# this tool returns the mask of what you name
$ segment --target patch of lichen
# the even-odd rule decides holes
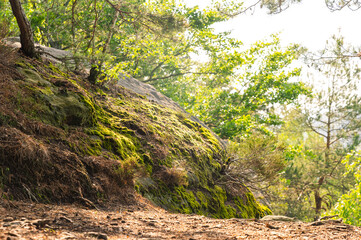
[[[87,186],[91,186],[92,172],[86,167],[90,158],[116,160],[123,163],[113,170],[116,174],[125,176],[119,178],[122,183],[126,182],[130,184],[135,183],[129,178],[137,176],[131,168],[143,169],[143,176],[135,179],[138,191],[155,203],[171,211],[185,213],[195,213],[220,218],[243,217],[241,218],[260,217],[266,214],[268,210],[257,203],[252,194],[248,192],[241,196],[232,196],[224,187],[216,184],[221,174],[221,164],[226,155],[219,142],[210,131],[198,123],[191,120],[187,114],[163,107],[149,101],[144,97],[118,86],[106,88],[95,87],[80,78],[69,73],[64,73],[53,65],[25,60],[18,64],[19,71],[25,76],[23,80],[18,81],[20,92],[17,98],[19,109],[30,117],[63,130],[66,136],[56,140],[48,136],[48,142],[57,141],[65,144],[69,151],[87,160],[82,163],[82,175],[86,180]],[[163,181],[164,168],[178,170],[166,173],[186,177],[187,184],[167,183]],[[101,192],[97,191],[97,195],[105,197]],[[8,120],[0,114],[0,119]],[[45,193],[43,199],[48,198]]]

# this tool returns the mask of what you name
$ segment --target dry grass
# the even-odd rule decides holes
[[[177,168],[173,167],[171,168],[163,166],[162,167],[156,174],[156,177],[164,182],[166,185],[171,186],[186,186],[188,185],[187,176],[185,170],[181,168]]]
[[[0,127],[0,147],[1,151],[0,153],[0,157],[5,160],[11,160],[11,163],[8,164],[17,164],[22,165],[27,164],[30,160],[33,164],[35,160],[43,162],[45,161],[49,161],[49,153],[47,149],[43,144],[32,137],[23,133],[19,130],[15,128],[5,127]]]
[[[19,58],[17,49],[14,49],[7,46],[2,43],[0,38],[0,83],[5,82],[11,80],[15,80],[22,79],[23,77],[17,70],[13,68],[13,67],[18,59]]]
[[[18,79],[22,77],[15,69],[11,68],[14,65],[18,58],[18,51],[5,45],[2,40],[7,37],[9,37],[11,33],[9,29],[9,24],[6,22],[0,22],[0,82],[1,82],[9,78],[14,79]]]
[[[16,51],[0,43],[0,191],[0,197],[5,195],[15,199],[25,199],[42,202],[51,201],[72,202],[76,201],[81,202],[81,198],[96,201],[100,199],[109,199],[116,195],[118,200],[125,202],[134,200],[134,189],[129,190],[129,186],[125,186],[128,182],[132,184],[134,175],[132,171],[133,164],[130,162],[122,164],[118,161],[101,157],[85,156],[81,153],[77,153],[69,144],[85,147],[84,142],[88,136],[80,129],[67,130],[61,129],[31,118],[27,117],[26,113],[21,112],[19,108],[19,99],[23,100],[29,97],[27,89],[21,87],[22,81],[16,81],[24,77],[16,70],[15,64],[20,57]],[[121,169],[126,175],[118,174],[114,169]],[[65,86],[71,88],[72,86]]]

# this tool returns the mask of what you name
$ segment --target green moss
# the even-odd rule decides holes
[[[101,147],[113,153],[121,159],[126,159],[131,156],[135,156],[139,159],[141,159],[138,153],[138,149],[139,145],[134,137],[130,136],[129,133],[133,133],[126,128],[123,128],[124,132],[106,127],[100,124],[96,127],[87,129],[85,132],[91,136],[95,136],[99,137],[94,147],[96,148]]]
[[[272,213],[269,208],[266,207],[258,203],[251,192],[249,192],[245,194],[245,200],[241,199],[241,197],[237,196],[234,200],[238,209],[240,213],[239,217],[244,218],[260,218],[266,215],[272,214]]]
[[[22,68],[18,70],[25,76],[25,78],[24,80],[28,83],[35,85],[33,86],[38,86],[43,87],[45,86],[50,87],[51,85],[51,83],[45,79],[41,77],[41,75],[33,69],[29,68]]]
[[[24,105],[24,111],[45,122],[57,126],[69,125],[78,126],[92,126],[97,122],[94,107],[88,96],[78,93],[69,91],[65,94],[59,90],[56,86],[54,86],[48,81],[44,79],[35,71],[31,69],[23,69],[22,72],[26,77],[27,84],[31,84],[26,88],[31,92],[27,95],[30,97],[18,100]],[[36,105],[41,106],[37,109],[33,109]],[[33,114],[32,110],[36,110],[37,114]]]
[[[143,154],[142,156],[143,164],[144,162],[146,172],[151,175],[153,173],[153,169],[154,163],[152,159],[149,155],[150,154]]]
[[[16,66],[21,67],[23,69],[31,69],[35,70],[35,67],[27,61],[25,60],[21,60],[16,62]]]
[[[45,67],[52,71],[54,73],[67,78],[70,78],[69,74],[66,73],[62,71],[56,66],[53,65],[51,61],[48,65],[45,65]]]
[[[195,197],[192,191],[188,190],[185,189],[184,186],[179,186],[181,187],[176,187],[175,190],[177,192],[181,199],[181,202],[182,212],[187,213],[192,213],[197,212],[198,208],[199,210],[201,206]]]
[[[196,195],[201,205],[201,208],[206,209],[208,209],[208,203],[209,203],[208,199],[204,194],[202,191],[197,191]]]

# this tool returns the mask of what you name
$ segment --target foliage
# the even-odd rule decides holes
[[[325,208],[324,203],[328,204],[327,209],[332,205],[325,200],[325,195],[322,196],[320,192],[323,184],[329,185],[333,178],[337,173],[342,159],[348,151],[352,150],[360,144],[358,129],[361,127],[361,120],[360,122],[361,110],[360,106],[361,98],[357,91],[358,82],[361,77],[361,69],[358,63],[350,58],[345,57],[345,53],[350,51],[343,38],[339,36],[333,36],[331,40],[327,43],[326,48],[321,53],[323,57],[317,61],[313,61],[313,65],[318,72],[322,73],[326,80],[323,85],[319,90],[315,90],[315,94],[314,98],[307,100],[305,104],[303,111],[306,126],[312,131],[324,140],[324,148],[319,156],[318,165],[319,173],[314,176],[318,178],[318,183],[314,189],[315,205],[316,214],[319,214],[321,210]],[[334,195],[329,197],[333,204],[339,195]],[[319,79],[313,85],[321,84],[323,80]],[[335,185],[342,187],[339,183]]]
[[[211,8],[201,11],[196,7],[190,8],[174,0],[161,1],[139,0],[130,0],[119,3],[108,0],[94,0],[89,2],[84,0],[63,1],[38,1],[30,0],[23,4],[33,28],[36,41],[42,44],[53,47],[72,51],[75,55],[75,66],[70,66],[77,71],[82,65],[98,67],[98,71],[105,71],[108,78],[117,77],[119,72],[129,74],[138,79],[151,82],[160,78],[167,78],[174,75],[178,76],[190,71],[192,64],[188,54],[198,52],[204,41],[209,42],[217,36],[209,30],[211,24],[225,20],[226,16],[221,16],[217,11]],[[0,18],[9,22],[12,20],[9,6],[5,5]],[[11,30],[16,31],[17,27],[11,24]]]
[[[163,81],[157,83],[158,88],[162,90],[169,96],[182,104],[185,108],[204,122],[223,138],[232,138],[238,135],[246,134],[252,129],[257,128],[267,132],[267,126],[274,125],[279,125],[282,121],[274,110],[279,104],[288,104],[296,102],[299,95],[308,93],[307,88],[300,82],[293,80],[300,74],[300,69],[292,67],[291,63],[297,58],[299,52],[297,46],[291,46],[285,50],[281,50],[277,36],[273,36],[272,40],[268,42],[259,42],[246,50],[239,50],[241,44],[230,39],[226,41],[232,43],[226,50],[211,52],[209,61],[199,65],[199,72],[212,71],[212,74],[200,76],[188,76],[175,82]]]
[[[0,41],[10,35],[9,29],[9,25],[8,23],[4,21],[0,21]]]
[[[266,6],[269,10],[269,14],[279,13],[283,11],[288,8],[291,4],[300,2],[303,0],[262,0],[261,3],[261,7]],[[354,11],[359,9],[361,7],[361,3],[358,0],[354,1],[334,0],[325,0],[325,5],[332,11],[342,10],[342,9],[346,7]]]
[[[228,150],[230,157],[224,166],[224,171],[231,181],[239,180],[251,188],[259,192],[262,192],[270,186],[278,176],[279,172],[285,168],[285,157],[287,154],[286,146],[282,145],[275,136],[263,134],[254,130],[251,134],[239,138],[234,141],[230,141]]]
[[[285,167],[279,176],[280,178],[269,189],[268,201],[272,210],[277,214],[291,216],[306,221],[313,221],[318,215],[315,211],[315,191],[319,191],[319,193],[322,198],[322,203],[321,210],[324,211],[334,205],[340,195],[346,192],[351,186],[353,182],[352,176],[343,177],[344,167],[334,162],[331,167],[325,165],[325,142],[323,138],[308,129],[303,121],[302,114],[298,111],[294,110],[285,119],[285,125],[280,129],[279,140],[289,145],[286,157]],[[338,160],[344,152],[340,146],[335,146],[330,150],[329,157]],[[319,179],[326,174],[326,177],[320,187],[319,183]]]
[[[302,2],[302,0],[263,0],[253,1],[253,3],[248,3],[247,1],[231,0],[221,0],[215,3],[218,4],[218,10],[223,14],[233,17],[244,13],[248,11],[254,11],[258,6],[263,9],[263,7],[267,8],[270,14],[276,14],[280,13],[290,7],[292,4]],[[325,4],[327,8],[331,11],[337,11],[341,10],[346,7],[353,11],[360,9],[361,3],[357,0],[352,1],[338,0],[325,0]]]
[[[344,174],[346,176],[352,174],[356,179],[356,183],[352,189],[348,192],[342,195],[337,202],[332,210],[329,211],[328,214],[337,214],[348,224],[356,225],[357,226],[361,226],[361,166],[361,151],[353,151],[347,155],[342,161],[345,165],[347,170]]]
[[[325,2],[327,7],[332,11],[337,11],[341,10],[346,7],[353,11],[360,9],[361,5],[361,4],[358,0],[354,1],[335,0],[326,0]]]
[[[279,184],[270,191],[274,191],[273,209],[277,209],[280,213],[298,217],[305,220],[309,220],[318,217],[321,213],[331,208],[340,196],[348,191],[354,182],[354,177],[350,174],[344,177],[345,168],[341,163],[342,159],[351,151],[359,147],[360,109],[360,103],[361,99],[357,91],[358,82],[360,78],[360,69],[357,62],[345,56],[345,52],[353,51],[344,42],[342,37],[333,36],[321,53],[323,57],[312,63],[316,70],[315,78],[313,79],[314,91],[313,97],[304,99],[299,109],[289,113],[285,124],[280,131],[282,141],[294,146],[294,154],[287,164]]]

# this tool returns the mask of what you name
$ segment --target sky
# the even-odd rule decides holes
[[[247,45],[266,38],[272,34],[280,32],[281,42],[286,45],[290,43],[298,43],[312,51],[322,50],[327,39],[339,32],[344,36],[346,41],[354,46],[361,46],[361,32],[359,26],[361,22],[361,9],[357,11],[352,11],[345,7],[342,11],[331,12],[325,5],[324,0],[304,0],[300,3],[291,5],[287,10],[275,15],[268,15],[265,9],[258,9],[252,14],[250,13],[242,14],[227,22],[214,25],[215,31],[232,31],[231,36],[240,40]],[[212,0],[184,0],[188,6],[199,5],[200,8],[205,8]],[[246,0],[245,2],[251,3],[256,1]]]

